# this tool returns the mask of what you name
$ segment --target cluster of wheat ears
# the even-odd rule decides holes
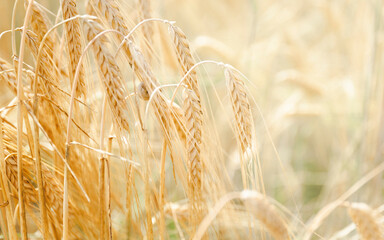
[[[188,39],[177,23],[152,16],[150,0],[138,0],[136,25],[124,14],[115,0],[90,0],[86,2],[74,0],[61,0],[58,14],[53,14],[35,1],[26,0],[24,22],[21,27],[15,26],[0,35],[12,34],[14,54],[9,60],[0,59],[0,80],[9,86],[6,90],[14,95],[13,99],[0,110],[0,226],[3,239],[32,238],[55,239],[229,239],[245,238],[252,239],[312,239],[322,221],[337,207],[346,207],[362,239],[384,239],[378,209],[371,209],[367,204],[346,202],[349,193],[324,208],[307,224],[289,215],[271,197],[266,197],[257,149],[251,102],[247,88],[248,80],[240,71],[228,64],[207,60],[195,63]],[[222,102],[231,106],[231,128],[236,141],[243,191],[235,191],[231,186],[231,177],[224,171],[222,151],[216,148],[215,132],[201,83],[203,79],[198,73],[199,65],[216,65],[221,69],[223,82],[226,87],[226,97]],[[168,64],[159,63],[159,52]],[[20,39],[17,53],[15,36]],[[368,176],[356,185],[360,185],[369,180]]]

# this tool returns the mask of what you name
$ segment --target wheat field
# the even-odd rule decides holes
[[[278,240],[347,239],[384,240],[384,2],[380,0],[330,1],[284,0],[166,0],[162,1],[142,0],[0,0],[0,239],[156,239],[163,240],[186,239],[274,239]]]

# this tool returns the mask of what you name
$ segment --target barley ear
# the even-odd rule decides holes
[[[362,240],[384,240],[384,233],[382,228],[378,222],[378,213],[371,209],[367,204],[363,203],[351,203],[348,207],[348,212],[353,222],[354,222]]]
[[[69,67],[70,71],[70,83],[72,87],[77,65],[79,64],[79,60],[82,53],[83,46],[82,45],[82,37],[80,23],[79,19],[76,19],[65,23],[65,29],[66,39],[69,56],[70,62]],[[62,0],[62,8],[63,16],[64,20],[71,18],[79,14],[76,5],[76,0]],[[75,96],[86,96],[86,91],[85,76],[83,66],[81,62],[79,77],[78,82],[76,88],[76,92]]]
[[[249,102],[244,83],[238,75],[230,68],[226,67],[224,71],[228,90],[230,97],[232,107],[235,117],[236,125],[235,129],[236,129],[237,138],[240,143],[241,149],[243,153],[252,148],[252,115]]]

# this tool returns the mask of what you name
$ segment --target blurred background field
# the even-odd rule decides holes
[[[250,94],[255,127],[255,142],[260,159],[263,182],[266,194],[283,205],[292,224],[291,228],[293,232],[299,231],[322,207],[336,199],[383,161],[384,128],[384,5],[382,0],[337,0],[292,0],[165,0],[152,2],[153,16],[173,21],[184,31],[190,42],[196,61],[213,60],[231,64],[242,72],[248,79],[246,85]],[[230,111],[226,94],[224,77],[219,67],[207,64],[199,69],[204,96],[214,119],[226,168],[230,175],[234,190],[242,190],[239,160],[237,156],[236,143],[230,127],[231,121],[224,113]],[[379,174],[346,200],[353,202],[364,202],[373,208],[379,208],[384,202],[383,174]],[[351,222],[344,208],[337,208],[322,224],[315,239],[328,239]],[[0,32],[11,29],[13,0],[0,0]],[[12,50],[10,33],[0,38],[0,57],[11,62]],[[129,16],[133,26],[140,21],[136,15],[136,1],[119,1],[125,14]],[[0,108],[8,103],[12,96],[1,82],[0,87]],[[15,27],[21,26],[26,11],[20,2],[16,12]],[[56,1],[38,0],[55,15],[60,7]],[[161,76],[161,82],[176,81],[174,77],[170,80],[164,72]],[[82,1],[78,6],[81,12],[86,11]],[[217,94],[224,97],[219,100],[213,96]],[[18,33],[16,41],[21,41]],[[53,22],[56,16],[50,15]]]

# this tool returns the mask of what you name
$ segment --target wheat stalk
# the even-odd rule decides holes
[[[39,205],[40,210],[42,234],[44,238],[49,238],[48,229],[48,223],[46,206],[45,201],[45,193],[43,185],[44,184],[42,176],[41,163],[39,143],[39,129],[35,123],[34,130],[34,150],[36,159],[35,164],[36,173],[38,189]],[[31,20],[30,24],[32,29],[37,35],[37,42],[40,44],[47,32],[50,26],[49,19],[38,5],[33,2]],[[42,49],[43,52],[41,69],[46,69],[54,75],[52,79],[57,83],[56,76],[58,75],[56,72],[56,65],[54,64],[53,57],[54,44],[55,40],[52,35],[48,35],[45,42],[46,45]],[[38,101],[36,97],[34,103],[35,109],[35,114],[39,115],[38,114],[37,105]],[[33,48],[38,46],[33,44],[30,40],[29,46]],[[47,88],[50,96],[52,92],[50,87]],[[24,2],[27,7],[27,3],[32,0],[29,0]],[[34,55],[37,56],[38,54],[35,49]],[[35,79],[32,75],[30,79]],[[49,76],[46,74],[42,76]],[[45,102],[44,105],[48,105]],[[29,39],[33,37],[28,37]]]

